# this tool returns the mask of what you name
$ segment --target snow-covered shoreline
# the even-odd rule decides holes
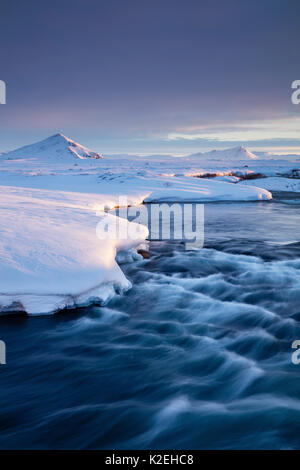
[[[86,305],[92,301],[105,302],[115,294],[129,288],[130,284],[115,259],[117,251],[128,250],[135,248],[144,241],[148,233],[147,227],[137,226],[138,230],[136,239],[99,239],[96,234],[96,227],[103,217],[113,222],[114,215],[96,213],[93,207],[94,195],[85,195],[85,206],[80,201],[80,195],[74,192],[74,200],[70,194],[66,200],[64,192],[57,192],[47,199],[42,191],[0,186],[1,231],[0,250],[0,307],[2,311],[19,310],[32,314],[52,313],[60,309]],[[121,218],[118,222],[126,225],[130,223]],[[91,204],[86,205],[89,199]]]
[[[299,168],[294,161],[262,162],[245,149],[235,149],[233,161],[206,161],[202,154],[184,158],[127,158],[101,158],[101,154],[91,151],[58,134],[39,143],[2,155],[0,161],[0,278],[0,308],[2,312],[21,310],[31,314],[43,314],[96,302],[105,303],[115,294],[130,288],[130,283],[126,278],[116,260],[117,253],[129,251],[125,258],[137,258],[136,249],[147,237],[147,228],[139,225],[139,236],[134,240],[129,237],[115,240],[97,238],[96,228],[100,218],[115,218],[104,211],[119,205],[120,197],[126,200],[126,205],[138,205],[144,202],[196,202],[200,203],[221,202],[270,201],[272,197],[271,191],[274,187],[279,190],[299,191],[299,180],[284,177]],[[253,179],[251,175],[264,171],[263,178]],[[129,225],[133,223],[122,219],[120,223]],[[241,155],[249,160],[239,161]],[[214,172],[214,177],[208,177],[210,172]]]

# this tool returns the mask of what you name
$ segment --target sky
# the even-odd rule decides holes
[[[180,154],[245,144],[250,149],[300,153],[300,106],[291,103],[291,83],[300,78],[300,0],[50,0],[0,0],[0,80],[5,81],[7,89],[6,104],[0,106],[0,151],[6,151],[43,139],[59,131],[80,143],[102,153],[169,153]]]

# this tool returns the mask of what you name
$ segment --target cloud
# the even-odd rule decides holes
[[[197,130],[194,126],[193,130],[188,128],[185,130],[172,132],[168,133],[166,139],[169,141],[196,141],[205,139],[210,140],[237,142],[245,141],[249,142],[261,140],[295,139],[299,139],[300,120],[300,116],[294,116],[279,119],[255,121],[255,122],[234,123],[211,126],[202,126]]]

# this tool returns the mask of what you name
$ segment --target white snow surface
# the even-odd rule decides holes
[[[103,211],[119,205],[137,205],[143,202],[170,202],[267,201],[272,198],[271,190],[299,191],[299,178],[294,178],[300,163],[296,158],[259,159],[251,156],[252,152],[239,147],[216,159],[216,153],[210,152],[210,158],[194,156],[177,158],[169,156],[129,156],[101,158],[101,154],[88,150],[60,133],[43,141],[0,156],[0,309],[4,311],[23,310],[30,314],[52,313],[65,307],[69,308],[97,301],[103,304],[117,293],[130,288],[130,283],[125,277],[117,261],[137,258],[136,248],[147,238],[148,229],[140,226],[138,238],[99,239],[96,235],[96,228],[99,221],[104,219],[114,223],[117,218]],[[258,173],[266,178],[242,180]],[[119,219],[127,228],[136,224]]]
[[[188,184],[182,177],[175,180],[174,184],[170,183],[171,189],[166,188],[154,191],[143,200],[146,202],[199,202],[242,201],[267,200],[272,198],[271,193],[266,190],[253,186],[237,186],[229,183],[218,181],[214,181],[210,179],[198,179],[194,178],[195,183],[192,182]],[[242,191],[246,189],[252,191]]]
[[[107,220],[108,224],[113,224],[117,217],[101,212],[96,213],[97,195],[59,192],[0,186],[0,211],[1,215],[0,228],[1,232],[0,247],[0,307],[2,311],[12,310],[23,310],[30,314],[52,313],[60,309],[86,305],[92,301],[106,302],[114,293],[130,288],[130,283],[125,277],[115,259],[117,250],[129,250],[144,241],[148,231],[146,227],[131,223],[137,230],[137,236],[134,241],[129,238],[119,239],[99,239],[96,234],[96,227],[100,221]],[[117,218],[119,223],[125,226],[125,232],[129,223],[124,219]]]
[[[298,193],[300,192],[300,179],[293,178],[279,177],[267,177],[259,180],[259,186],[268,190],[275,191],[293,192]],[[258,180],[246,180],[239,183],[241,185],[248,186],[248,187],[258,183]]]

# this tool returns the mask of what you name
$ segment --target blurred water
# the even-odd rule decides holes
[[[134,287],[125,295],[117,297],[104,307],[93,307],[64,312],[53,316],[34,318],[15,316],[0,317],[0,338],[7,343],[7,366],[0,366],[0,448],[242,448],[295,448],[299,447],[300,393],[300,366],[291,364],[292,342],[300,337],[300,212],[297,204],[270,203],[247,203],[243,204],[206,204],[205,209],[205,249],[188,253],[180,243],[152,242],[150,259],[122,266]]]

